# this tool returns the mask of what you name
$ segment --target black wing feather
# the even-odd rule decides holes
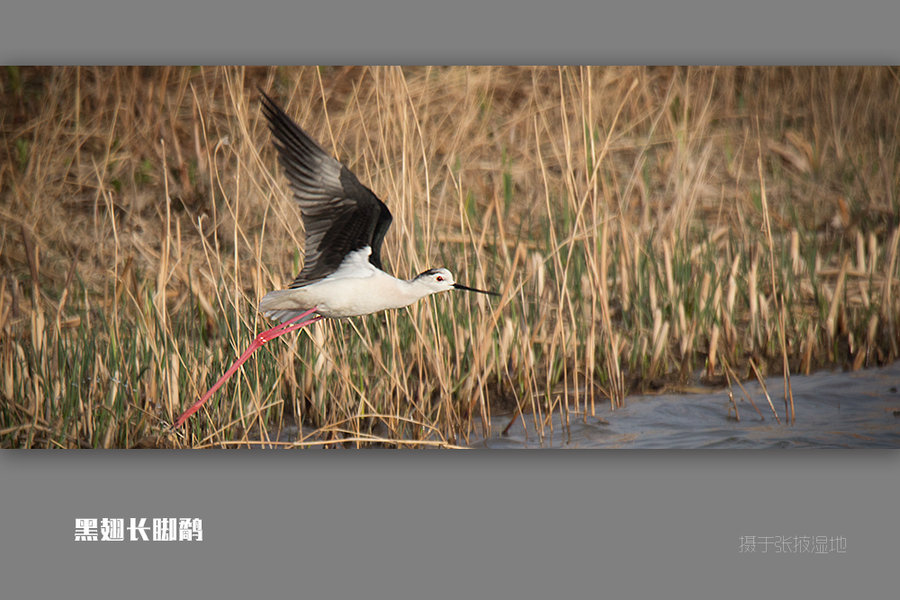
[[[381,269],[381,246],[393,218],[385,204],[350,171],[342,163],[330,156],[291,119],[268,95],[261,91],[262,107],[275,140],[280,162],[288,178],[296,200],[300,207],[305,231],[304,266],[289,288],[297,288],[326,277],[337,269],[348,253],[369,246],[372,250],[369,260],[377,268]]]

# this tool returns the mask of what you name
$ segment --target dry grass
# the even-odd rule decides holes
[[[784,372],[803,373],[832,364],[854,369],[888,362],[898,357],[898,298],[900,71],[889,68],[7,68],[2,77],[0,192],[0,385],[0,442],[13,447],[251,446],[292,430],[300,431],[282,445],[460,445],[494,413],[520,414],[532,434],[543,436],[553,414],[578,419],[604,404],[620,405],[631,391]],[[299,269],[300,226],[260,112],[256,85],[271,92],[310,133],[358,174],[390,206],[395,218],[384,249],[388,271],[405,278],[433,266],[447,266],[466,284],[503,291],[503,300],[461,295],[436,296],[404,310],[319,325],[268,345],[177,435],[167,426],[206,389],[266,324],[254,309],[261,296],[288,283]]]

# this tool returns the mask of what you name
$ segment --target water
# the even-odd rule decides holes
[[[543,440],[537,435],[531,415],[518,419],[505,436],[498,435],[511,419],[511,415],[493,418],[492,424],[493,436],[473,443],[474,448],[633,448],[659,449],[732,448],[900,448],[900,362],[884,368],[853,372],[826,372],[791,378],[794,399],[795,423],[787,426],[784,414],[783,381],[780,376],[767,379],[766,385],[781,422],[777,423],[759,383],[743,383],[762,415],[762,419],[737,386],[732,389],[740,417],[739,421],[734,418],[734,410],[726,389],[701,394],[637,396],[627,398],[625,407],[614,411],[598,403],[596,417],[570,416],[570,428],[563,428],[558,413],[554,416],[552,436],[547,428]]]

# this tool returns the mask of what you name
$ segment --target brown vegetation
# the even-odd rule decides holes
[[[541,436],[552,413],[566,420],[622,403],[629,392],[700,381],[719,383],[776,372],[805,373],[829,365],[855,369],[889,362],[898,356],[900,204],[900,72],[894,68],[427,67],[423,68],[6,68],[2,82],[0,196],[0,443],[16,447],[224,446],[269,439],[289,425],[304,427],[284,445],[342,444],[459,445],[493,413],[521,414],[533,435]],[[387,270],[402,278],[443,265],[469,285],[503,291],[503,300],[442,294],[403,310],[319,325],[269,344],[177,435],[167,428],[267,325],[254,308],[267,291],[283,287],[298,272],[302,231],[259,108],[257,86],[270,92],[306,130],[343,161],[389,205],[395,220],[383,247]]]

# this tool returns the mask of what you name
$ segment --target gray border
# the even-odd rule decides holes
[[[725,4],[720,0],[635,0],[619,5],[583,0],[448,0],[426,4],[418,0],[334,0],[312,3],[283,0],[160,0],[129,4],[114,0],[36,0],[6,4],[0,24],[3,63],[158,64],[613,64],[897,64],[900,54],[895,27],[900,20],[900,4],[886,0],[758,0]]]
[[[0,454],[0,598],[148,598],[183,597],[419,598],[424,597],[804,598],[893,597],[899,523],[895,500],[900,496],[900,453],[875,451],[707,452],[348,452],[344,453],[212,452],[6,452]],[[0,63],[15,63],[263,63],[519,63],[738,63],[831,64],[900,62],[900,4],[885,2],[758,1],[727,7],[714,0],[636,1],[624,8],[584,2],[448,1],[424,8],[417,0],[335,0],[315,6],[272,2],[159,1],[126,7],[112,0],[37,1],[4,7],[0,26]],[[77,544],[71,540],[75,517],[88,516],[202,516],[207,542],[190,544]],[[845,535],[849,553],[837,556],[748,556],[737,552],[740,535]]]
[[[7,598],[139,598],[180,597],[250,598],[267,596],[313,598],[519,598],[592,597],[633,598],[893,598],[898,524],[896,513],[898,453],[881,451],[703,452],[492,451],[457,453],[432,451],[315,453],[222,451],[196,452],[138,451],[6,452],[0,454],[3,484],[0,535],[0,596]],[[198,516],[203,519],[205,542],[74,543],[74,518],[86,516]],[[822,555],[740,554],[740,537],[748,535],[846,536],[847,553]]]

